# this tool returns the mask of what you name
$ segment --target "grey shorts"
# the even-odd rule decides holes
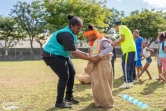
[[[157,59],[157,64],[158,66],[162,66],[162,63],[160,58],[158,56]]]

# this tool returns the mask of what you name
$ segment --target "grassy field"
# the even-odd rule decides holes
[[[0,62],[0,111],[4,111],[3,106],[3,101],[10,102],[18,102],[20,107],[19,109],[11,110],[14,111],[57,111],[52,107],[54,107],[56,96],[56,92],[57,76],[51,71],[49,67],[47,67],[43,61],[22,61],[18,62]],[[110,109],[107,111],[142,111],[140,108],[122,99],[120,95],[124,93],[127,94],[148,104],[151,107],[143,111],[165,111],[166,111],[166,84],[159,82],[155,80],[158,76],[158,72],[155,59],[152,63],[149,69],[154,80],[147,80],[148,76],[145,74],[142,76],[140,81],[134,83],[134,87],[130,89],[122,90],[118,88],[124,81],[118,78],[122,76],[121,59],[118,59],[116,63],[115,68],[116,73],[115,76],[113,94],[115,101],[115,108]],[[80,100],[82,102],[78,105],[73,105],[72,111],[101,111],[107,109],[98,109],[94,106],[92,93],[90,85],[81,85],[76,79],[75,84],[74,91],[75,98]],[[80,74],[84,72],[84,68],[87,62],[82,60],[73,60],[77,73]],[[68,111],[68,109],[65,109],[61,111]]]

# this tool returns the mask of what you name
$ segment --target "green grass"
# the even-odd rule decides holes
[[[19,62],[0,62],[0,111],[3,111],[2,103],[5,101],[10,102],[19,102],[20,108],[12,111],[53,111],[57,109],[53,109],[55,103],[56,95],[56,91],[57,77],[52,71],[49,67],[47,67],[43,61],[21,61]],[[115,101],[115,108],[109,109],[109,111],[142,111],[140,108],[122,99],[120,95],[124,93],[127,94],[148,104],[151,107],[143,111],[166,111],[166,84],[157,82],[155,79],[158,77],[158,72],[155,59],[149,69],[154,80],[147,80],[148,76],[145,74],[142,76],[140,81],[133,83],[136,85],[130,89],[122,90],[118,88],[124,81],[118,78],[122,76],[121,59],[118,59],[115,66],[115,72],[116,70],[115,76],[113,94]],[[90,85],[81,85],[76,79],[74,90],[75,90],[74,94],[75,98],[80,100],[82,102],[78,105],[73,105],[72,111],[101,111],[106,109],[99,109],[94,106],[92,93]],[[82,60],[76,59],[78,60],[73,60],[77,74],[82,74],[86,66],[87,62]],[[64,109],[61,111],[68,111],[68,109]]]

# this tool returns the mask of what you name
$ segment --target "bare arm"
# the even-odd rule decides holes
[[[154,52],[154,50],[149,48],[147,48],[146,51],[150,51],[151,55],[150,55],[151,57]]]
[[[164,46],[164,51],[166,54],[166,46]]]
[[[87,56],[76,50],[77,51],[70,51],[71,54],[76,57],[84,60],[88,60],[92,62],[96,62],[94,63],[98,62],[98,59],[97,59],[93,57]]]
[[[121,38],[118,40],[114,42],[113,46],[115,47],[121,43],[121,42],[125,41],[125,35],[121,34]]]
[[[85,55],[86,56],[89,54],[87,53],[86,53],[78,49],[77,50],[77,51]]]

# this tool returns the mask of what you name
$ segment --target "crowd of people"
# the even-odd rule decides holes
[[[55,107],[58,108],[69,108],[73,107],[65,102],[70,102],[78,105],[79,101],[75,99],[73,94],[73,90],[75,75],[75,70],[70,57],[71,54],[76,57],[85,60],[89,61],[85,70],[85,74],[76,76],[81,83],[91,83],[94,100],[96,107],[109,108],[114,107],[114,101],[112,93],[114,75],[116,75],[116,71],[114,71],[114,63],[116,60],[116,52],[115,47],[120,45],[123,53],[122,60],[122,66],[124,82],[119,88],[126,89],[124,88],[129,88],[133,87],[133,82],[136,78],[140,78],[143,73],[146,72],[151,80],[152,78],[148,69],[152,61],[151,57],[155,51],[148,47],[148,43],[143,38],[139,36],[139,32],[140,31],[136,30],[132,33],[129,28],[124,25],[119,21],[115,22],[115,30],[120,34],[120,40],[110,41],[109,37],[105,37],[104,34],[99,33],[92,24],[89,24],[84,32],[84,36],[89,42],[90,50],[90,54],[81,51],[76,48],[75,45],[77,41],[77,36],[82,28],[83,24],[82,20],[78,17],[72,15],[68,15],[69,25],[66,27],[55,32],[50,38],[47,42],[43,49],[43,53],[42,55],[43,59],[48,66],[52,69],[59,78],[57,88],[57,97]],[[162,31],[159,35],[160,44],[159,49],[157,55],[157,60],[159,72],[159,76],[158,80],[162,80],[166,82],[166,33]],[[146,59],[145,65],[142,69],[142,64],[141,60]],[[137,70],[137,75],[135,72],[135,65]],[[66,90],[66,95],[64,94]]]

